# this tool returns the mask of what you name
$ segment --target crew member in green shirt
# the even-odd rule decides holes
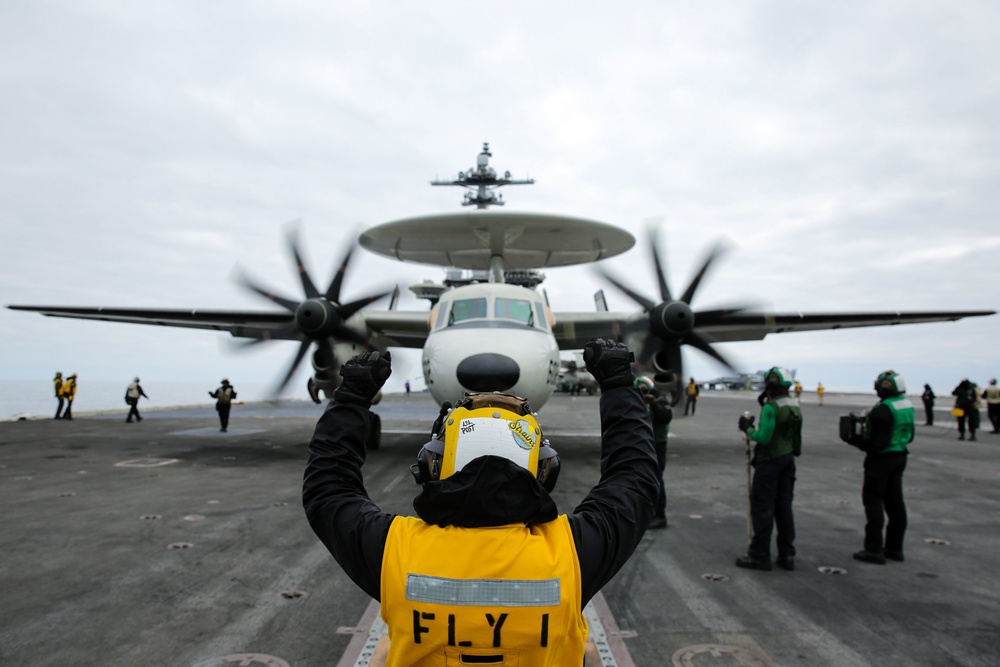
[[[868,413],[864,424],[862,449],[866,452],[862,497],[866,518],[864,549],[853,554],[855,559],[873,564],[885,564],[887,558],[896,561],[904,561],[903,540],[907,525],[907,516],[903,493],[902,479],[908,456],[907,446],[914,438],[915,409],[905,397],[906,388],[902,377],[890,369],[879,375],[874,386],[881,401]],[[885,538],[883,544],[883,527],[885,527]]]
[[[753,429],[753,418],[740,417],[739,426],[755,444],[753,459],[754,470],[750,500],[753,534],[747,554],[736,559],[737,567],[768,571],[772,569],[770,550],[772,530],[777,525],[777,562],[784,570],[793,570],[796,551],[794,546],[795,532],[792,508],[795,478],[795,459],[801,452],[802,414],[797,402],[788,395],[793,380],[787,369],[775,366],[765,374],[765,392],[768,400],[762,406],[759,428]]]

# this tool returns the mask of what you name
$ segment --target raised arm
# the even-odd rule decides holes
[[[600,404],[602,431],[601,460],[601,479],[569,517],[581,565],[583,604],[587,603],[618,571],[629,558],[641,539],[653,515],[658,492],[658,471],[653,445],[653,436],[649,417],[640,392],[632,386],[633,380],[629,360],[630,354],[623,344],[598,338],[587,345],[584,354],[588,369],[601,385],[602,393]]]
[[[379,600],[382,555],[387,534],[394,515],[382,512],[368,496],[364,486],[361,468],[365,460],[365,444],[371,425],[371,401],[391,372],[389,355],[381,356],[377,351],[352,358],[342,369],[343,383],[318,422],[309,447],[309,458],[303,480],[303,506],[311,527],[350,578],[374,599]]]

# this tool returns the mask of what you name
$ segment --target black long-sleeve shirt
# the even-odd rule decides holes
[[[878,453],[890,446],[894,427],[894,417],[891,408],[883,403],[879,403],[868,413],[871,427],[869,435],[865,442],[865,450],[869,453]]]
[[[601,480],[568,517],[580,562],[583,604],[587,603],[623,566],[641,539],[653,514],[658,491],[658,473],[648,412],[637,389],[621,388],[603,393],[600,404],[602,429]],[[303,481],[303,504],[311,527],[351,579],[374,599],[379,600],[382,556],[393,514],[382,512],[366,493],[361,470],[372,416],[366,406],[330,403],[317,424],[310,446],[310,454]],[[425,485],[421,500],[432,494],[437,507],[447,506],[448,524],[463,526],[501,525],[554,519],[554,503],[529,473],[500,458],[480,465],[475,485],[461,481],[461,474]],[[519,494],[524,501],[503,503],[505,514],[482,517],[491,493]],[[440,522],[421,514],[426,521]]]

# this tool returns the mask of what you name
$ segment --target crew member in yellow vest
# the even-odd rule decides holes
[[[61,419],[72,420],[72,406],[77,389],[77,373],[71,373],[62,386],[62,395],[65,399],[67,404]]]
[[[694,415],[695,413],[697,401],[699,397],[700,389],[694,378],[691,377],[685,389],[686,399],[684,416],[688,415],[690,409],[690,414]]]
[[[651,520],[659,491],[650,420],[630,367],[631,354],[623,344],[599,338],[586,344],[583,358],[602,390],[600,405],[602,427],[601,480],[571,514],[559,514],[551,495],[561,464],[524,399],[501,393],[467,394],[445,418],[443,432],[421,449],[412,471],[422,489],[414,502],[417,517],[383,513],[367,495],[361,472],[371,420],[370,403],[392,371],[389,353],[367,352],[353,358],[341,368],[342,383],[315,429],[303,485],[303,504],[311,526],[350,578],[381,605],[381,614],[387,625],[390,642],[388,667],[471,664],[552,666],[583,665],[587,627],[582,608],[627,562]]]
[[[61,372],[56,372],[54,379],[54,388],[55,396],[58,402],[57,409],[54,418],[58,420],[61,416],[65,402],[65,399],[63,395],[63,381]]]

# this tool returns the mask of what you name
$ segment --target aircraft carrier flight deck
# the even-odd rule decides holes
[[[302,511],[300,489],[309,438],[322,405],[235,406],[228,433],[222,433],[210,407],[146,412],[142,423],[126,424],[122,414],[79,416],[72,422],[37,420],[0,423],[0,501],[4,506],[0,546],[0,664],[15,666],[129,665],[314,667],[378,664],[377,607],[348,579],[310,529]],[[918,425],[904,480],[909,521],[903,562],[880,566],[852,560],[863,538],[862,453],[838,440],[838,417],[877,399],[827,395],[824,407],[803,395],[804,444],[795,487],[796,570],[750,571],[734,567],[747,542],[746,456],[736,419],[744,410],[759,413],[753,393],[706,392],[692,418],[675,409],[666,468],[669,529],[648,532],[630,561],[594,602],[589,665],[690,665],[983,666],[1000,664],[1000,438],[982,430],[978,442],[958,442],[954,422],[943,410],[935,427]],[[369,453],[364,478],[370,495],[386,511],[409,514],[417,488],[408,470],[438,411],[428,394],[390,395],[376,409],[383,419],[382,447]],[[539,415],[541,425],[564,461],[554,496],[562,512],[569,512],[599,478],[598,397],[555,394]]]

